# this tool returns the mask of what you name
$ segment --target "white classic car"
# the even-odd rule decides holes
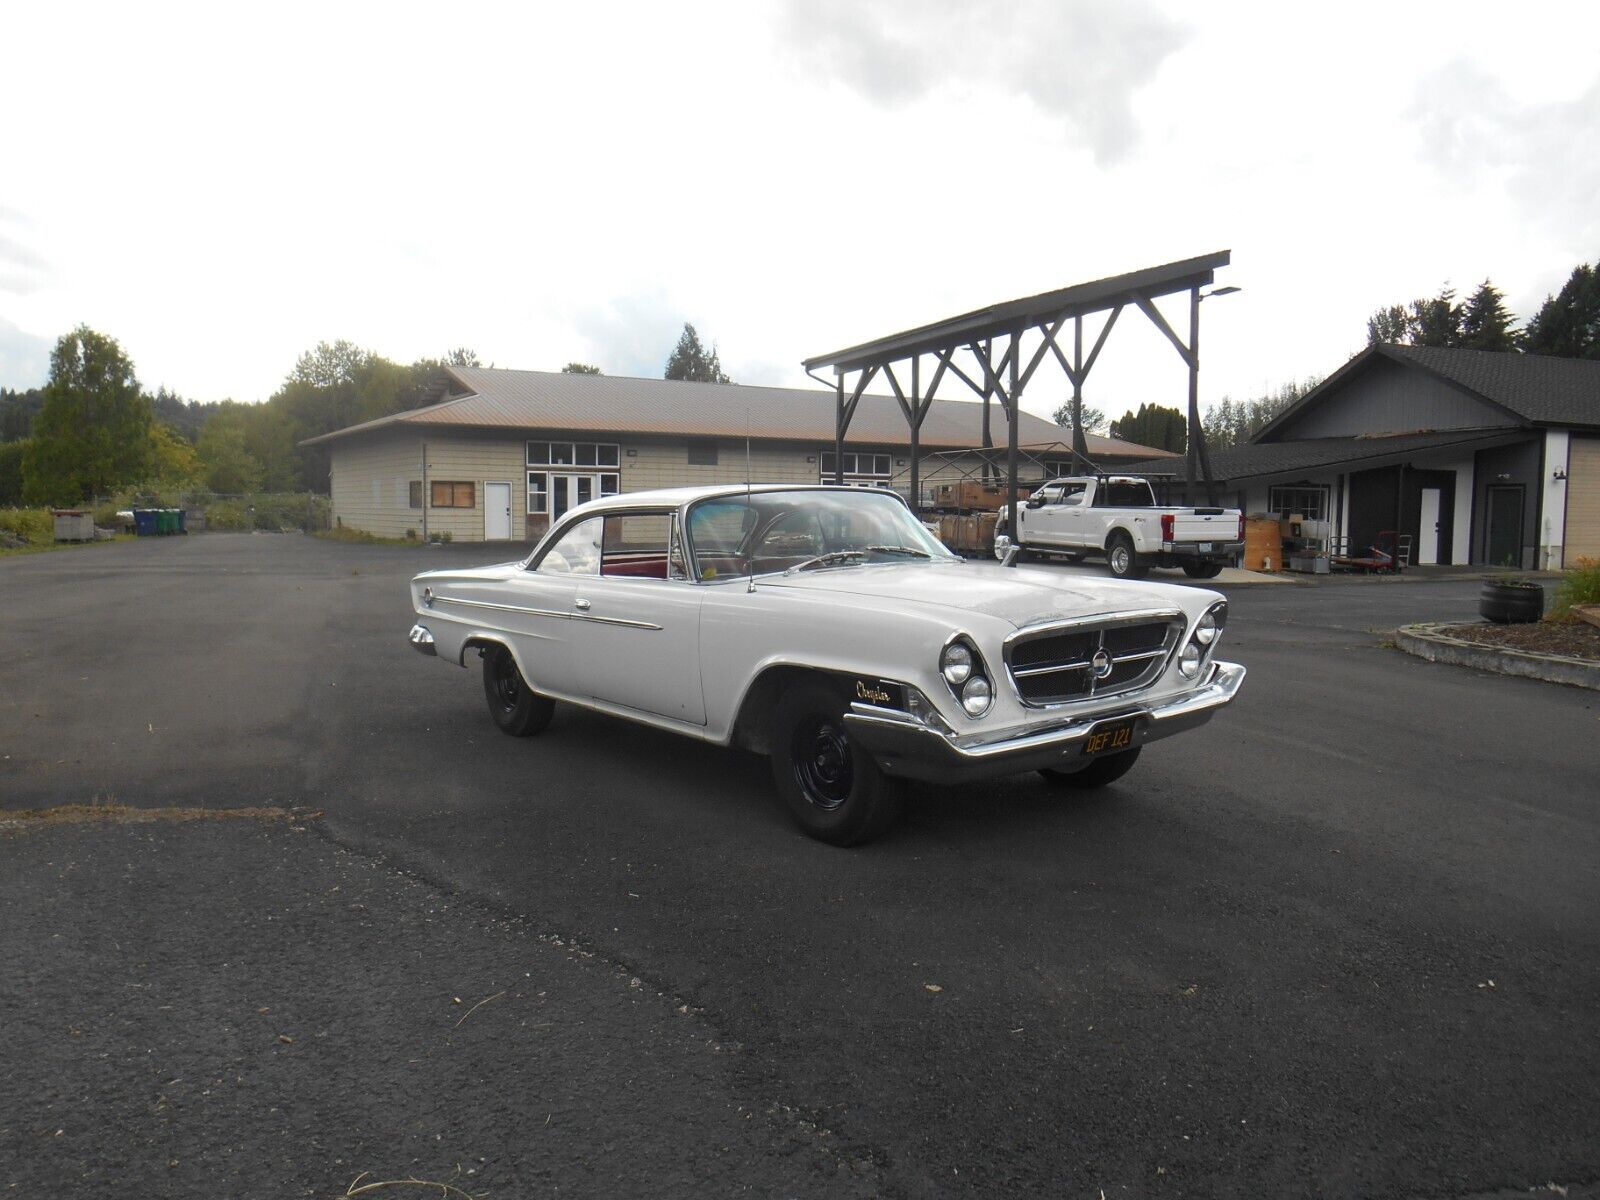
[[[1099,787],[1125,775],[1146,743],[1200,725],[1235,697],[1245,668],[1214,658],[1228,612],[1223,596],[1199,588],[1111,581],[961,559],[942,547],[894,492],[822,486],[763,485],[674,489],[612,496],[574,508],[559,519],[527,559],[482,568],[430,571],[413,579],[413,648],[463,666],[469,649],[479,653],[489,710],[502,731],[523,737],[545,729],[557,700],[770,756],[775,786],[806,833],[841,846],[865,841],[895,820],[907,780],[950,783],[1035,770],[1062,787]]]

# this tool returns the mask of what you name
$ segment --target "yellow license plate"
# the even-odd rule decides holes
[[[1092,728],[1083,745],[1082,755],[1089,756],[1112,753],[1132,748],[1138,721],[1137,716],[1099,723]]]

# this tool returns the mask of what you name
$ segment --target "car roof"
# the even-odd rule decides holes
[[[614,508],[661,507],[679,507],[706,498],[787,491],[880,492],[895,495],[888,489],[857,489],[828,484],[782,483],[732,483],[728,484],[673,487],[620,493],[593,501],[584,506],[585,511],[597,512]]]

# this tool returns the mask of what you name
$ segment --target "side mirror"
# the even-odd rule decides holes
[[[1038,509],[1044,506],[1044,499],[1037,497],[1030,497],[1026,503],[1027,509]]]

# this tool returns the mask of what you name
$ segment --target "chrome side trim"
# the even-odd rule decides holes
[[[664,627],[654,623],[556,610],[550,610],[492,602],[463,599],[439,595],[435,597],[435,604],[440,603],[499,611],[515,612],[529,615],[549,617],[555,619],[585,621],[658,631]]]

